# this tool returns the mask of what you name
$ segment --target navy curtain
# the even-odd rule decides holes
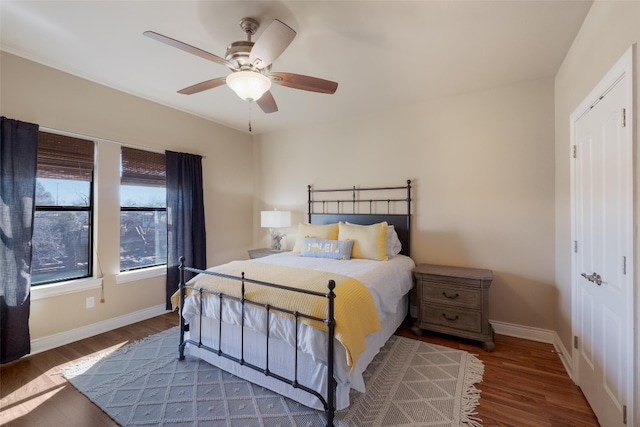
[[[38,125],[22,122],[4,117],[0,117],[1,128],[0,133],[0,363],[10,362],[30,353],[30,335],[29,331],[30,297],[33,223],[35,206],[36,173],[37,169]]]
[[[170,298],[178,288],[179,278],[179,257],[184,256],[188,266],[202,269],[206,269],[206,244],[202,178],[202,157],[197,155],[166,151],[166,186],[167,208],[167,245],[166,306],[168,310],[172,309]],[[192,278],[192,274],[187,274],[186,279]]]

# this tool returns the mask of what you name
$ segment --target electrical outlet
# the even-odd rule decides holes
[[[93,296],[91,297],[87,297],[86,300],[86,308],[93,308],[95,304],[95,300]]]

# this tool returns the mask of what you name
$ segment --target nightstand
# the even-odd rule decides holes
[[[268,248],[261,248],[259,249],[253,249],[248,251],[248,252],[250,259],[254,259],[259,258],[270,255],[284,252],[286,251],[280,250],[276,250]]]
[[[488,320],[488,292],[493,278],[491,270],[425,264],[420,264],[413,271],[416,282],[417,294],[418,318],[411,330],[417,335],[421,335],[423,329],[452,335],[483,342],[483,348],[489,352],[494,350],[494,331]]]

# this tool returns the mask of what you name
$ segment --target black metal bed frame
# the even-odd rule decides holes
[[[184,350],[187,343],[191,344],[242,365],[312,394],[318,398],[325,409],[328,427],[332,427],[335,410],[335,397],[336,387],[333,380],[335,323],[334,311],[335,295],[335,281],[331,280],[327,283],[328,293],[323,293],[299,289],[267,282],[245,278],[244,272],[240,277],[187,267],[184,265],[185,259],[181,256],[179,265],[180,275],[180,330],[179,361],[184,359]],[[279,312],[295,317],[295,345],[292,350],[294,355],[294,374],[293,379],[286,378],[269,370],[269,328],[267,327],[265,362],[265,369],[244,360],[244,316],[246,304],[264,308],[267,313],[266,322],[268,326],[271,312]],[[322,322],[327,326],[328,345],[327,374],[329,379],[327,387],[327,399],[315,390],[298,382],[298,323],[300,318]],[[327,318],[321,318],[290,310],[273,305],[258,303],[245,298],[245,283],[250,283],[292,292],[302,293],[327,299]],[[222,351],[222,306],[225,299],[241,303],[241,317],[240,358],[236,357]],[[239,297],[186,285],[184,278],[185,271],[200,274],[205,274],[238,281],[241,287],[241,296]],[[203,294],[220,298],[218,330],[218,348],[209,347],[202,343],[202,308]],[[182,312],[187,289],[191,289],[199,293],[200,299],[200,327],[198,340],[184,338],[185,323]]]
[[[323,406],[327,421],[325,426],[334,427],[337,383],[334,378],[334,356],[335,320],[334,310],[335,296],[335,281],[329,280],[326,293],[304,290],[248,278],[242,273],[240,277],[185,266],[185,257],[180,257],[179,273],[180,309],[180,327],[179,360],[183,360],[186,345],[190,344],[208,351],[258,372],[316,396]],[[308,186],[308,223],[326,224],[348,219],[354,223],[365,225],[385,221],[395,226],[403,248],[401,253],[409,256],[410,240],[410,227],[411,181],[407,180],[406,186],[394,187],[359,188],[324,190],[315,190]],[[291,316],[295,319],[295,337],[293,378],[286,378],[269,370],[269,328],[267,327],[265,362],[265,368],[246,362],[244,352],[244,314],[246,304],[262,308],[267,312],[266,322],[268,326],[271,313],[276,312]],[[324,323],[327,328],[327,383],[326,398],[319,392],[298,382],[298,323],[300,318]],[[245,287],[247,283],[294,292],[307,294],[327,299],[327,315],[324,319],[268,304],[258,303],[245,298]],[[240,358],[222,351],[222,309],[224,299],[241,303],[241,315]],[[214,349],[202,343],[202,303],[204,294],[219,298],[218,346]],[[240,288],[240,297],[186,285],[185,276],[186,271],[196,274],[204,274],[238,281]],[[185,339],[186,325],[182,314],[187,288],[200,295],[200,327],[198,339]],[[406,190],[407,198],[365,199],[357,199],[360,192],[371,191]],[[352,199],[313,200],[313,195],[319,193],[331,193],[352,191]],[[406,202],[406,214],[391,214],[391,206],[392,202]],[[387,202],[387,214],[373,214],[373,206],[379,202]],[[352,214],[340,213],[340,204],[353,203]],[[369,203],[369,213],[357,213],[356,206],[362,203]],[[327,206],[337,202],[337,213],[327,213]],[[314,204],[322,203],[322,213],[314,213]]]
[[[394,225],[402,246],[401,254],[410,256],[411,231],[411,180],[407,180],[405,186],[360,188],[355,186],[351,188],[337,189],[312,189],[311,185],[308,186],[308,222],[315,224],[328,224],[343,221],[348,221],[356,224],[369,225],[385,221],[390,225]],[[400,191],[406,191],[406,198],[360,198],[359,196],[368,192],[387,192],[394,194]],[[351,199],[314,199],[313,196],[325,193],[336,193],[339,192],[351,192]],[[397,203],[404,203],[403,213],[392,213],[392,207]],[[374,212],[378,203],[386,204],[387,213],[380,213]],[[351,213],[345,212],[344,206],[351,203]],[[319,204],[323,207],[321,212],[315,212],[314,207]],[[361,212],[359,208],[364,205],[366,211],[368,204],[368,212]],[[336,207],[335,212],[330,212],[330,208],[334,203]]]

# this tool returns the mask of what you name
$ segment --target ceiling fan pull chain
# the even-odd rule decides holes
[[[252,110],[251,106],[253,102],[253,101],[250,100],[248,103],[249,105],[249,114],[248,127],[250,134],[252,131],[252,127],[251,123],[252,115]]]

